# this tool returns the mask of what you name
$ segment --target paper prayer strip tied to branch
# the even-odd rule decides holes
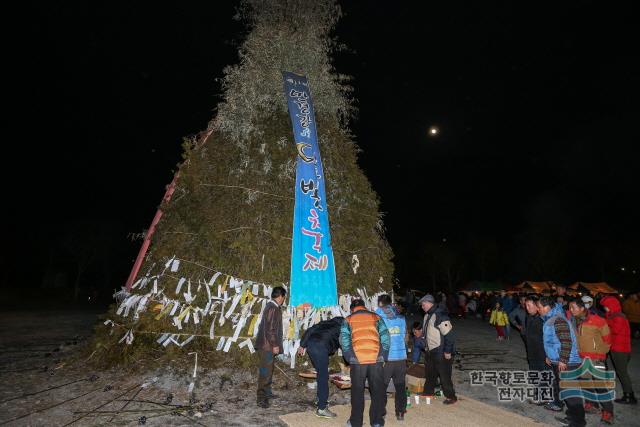
[[[255,351],[254,347],[250,338],[248,338],[242,342],[237,346],[240,348],[244,348],[246,345],[252,355]]]
[[[171,265],[175,258],[175,254],[173,257],[168,260],[165,264],[165,269],[169,268],[170,264]]]
[[[176,288],[175,294],[178,295],[180,294],[180,290],[182,286],[186,280],[184,277],[180,279]]]
[[[225,342],[225,337],[223,336],[221,336],[217,346],[216,349],[216,351],[220,351],[223,347]]]

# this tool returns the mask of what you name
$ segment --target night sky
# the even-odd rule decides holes
[[[337,71],[352,75],[359,113],[351,128],[362,151],[359,162],[381,198],[389,239],[396,254],[396,269],[402,284],[420,288],[426,277],[422,258],[426,245],[446,244],[454,250],[461,265],[460,284],[473,279],[496,280],[512,283],[527,279],[597,281],[603,279],[625,286],[637,286],[640,269],[638,141],[640,64],[634,15],[622,6],[593,2],[563,2],[549,6],[511,2],[423,2],[422,6],[364,2],[342,3],[345,14],[335,33],[351,50],[335,56]],[[31,4],[15,15],[13,38],[9,38],[12,80],[5,82],[16,96],[11,105],[19,133],[5,142],[5,209],[10,217],[5,227],[0,281],[6,286],[38,288],[56,271],[66,271],[72,281],[73,261],[60,248],[69,229],[98,227],[107,230],[111,289],[123,283],[140,244],[126,237],[147,228],[181,154],[181,138],[204,130],[220,97],[219,79],[225,66],[237,62],[237,46],[243,36],[243,25],[233,20],[236,2],[210,2],[199,4],[89,4]],[[564,249],[555,277],[537,277],[530,254],[541,249],[533,241]],[[474,258],[478,245],[492,248],[492,260],[482,272]],[[441,129],[437,138],[427,135],[430,125]]]

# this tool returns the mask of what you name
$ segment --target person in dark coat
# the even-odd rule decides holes
[[[329,357],[335,353],[340,347],[339,340],[343,317],[337,317],[318,323],[307,330],[302,337],[298,351],[298,355],[308,354],[317,373],[317,409],[314,415],[324,418],[333,418],[337,415],[328,409],[329,381],[328,371],[329,363]]]
[[[525,308],[527,312],[527,316],[525,320],[524,335],[526,346],[528,364],[530,371],[552,371],[551,367],[546,364],[546,355],[543,340],[543,322],[538,313],[537,301],[539,300],[538,295],[532,294],[525,297]],[[562,403],[559,398],[559,389],[554,391],[554,401],[550,403],[550,406],[562,408]],[[540,400],[534,403],[542,404]],[[537,395],[540,397],[540,388]]]
[[[506,314],[509,315],[515,307],[516,305],[511,295],[509,295],[503,290],[500,294],[498,301]],[[505,328],[505,335],[507,339],[510,339],[510,326],[508,322]]]
[[[283,351],[283,336],[282,315],[281,306],[285,299],[286,291],[283,287],[277,286],[272,291],[271,298],[266,305],[263,311],[258,331],[256,345],[259,357],[259,373],[258,378],[257,401],[258,406],[265,408],[269,408],[269,399],[274,397],[271,387],[275,357]]]
[[[517,329],[522,338],[526,345],[525,333],[527,312],[525,308],[525,296],[520,296],[518,306],[512,310],[510,314],[508,314],[509,321],[512,326]]]

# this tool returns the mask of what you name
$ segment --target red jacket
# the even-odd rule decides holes
[[[602,306],[607,308],[606,317],[612,337],[611,350],[613,352],[622,352],[629,353],[631,352],[630,327],[627,319],[621,310],[621,304],[617,298],[610,296],[606,296],[599,302]]]

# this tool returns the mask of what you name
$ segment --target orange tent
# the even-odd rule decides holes
[[[556,285],[555,282],[551,281],[536,282],[532,281],[525,281],[517,285],[512,288],[517,292],[543,293],[550,293],[554,290]]]
[[[603,294],[618,293],[616,289],[612,288],[610,285],[605,282],[589,283],[581,282],[577,282],[569,286],[572,290],[583,292],[588,292],[595,295],[595,294],[599,293]]]

